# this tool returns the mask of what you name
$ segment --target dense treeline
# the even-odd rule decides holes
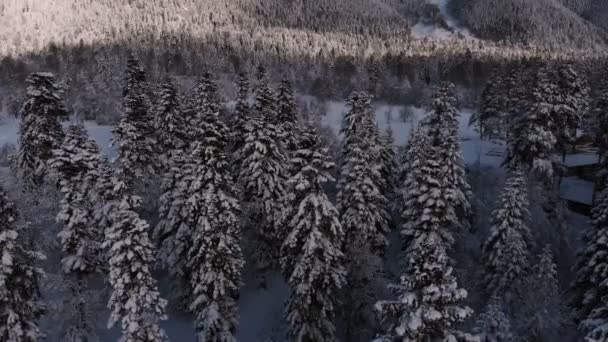
[[[430,108],[399,155],[395,155],[391,133],[379,129],[372,106],[376,73],[370,66],[368,91],[352,92],[343,121],[338,155],[332,159],[320,135],[320,118],[298,109],[291,81],[285,77],[275,91],[265,68],[257,67],[254,77],[238,75],[236,106],[226,107],[214,74],[206,70],[186,94],[177,89],[172,78],[165,78],[160,87],[151,87],[141,61],[131,54],[122,83],[121,119],[113,131],[118,158],[110,164],[77,121],[65,129],[60,123],[67,117],[62,86],[48,73],[34,73],[27,78],[28,88],[20,116],[20,145],[12,167],[23,191],[35,196],[37,206],[42,194],[55,192],[62,198],[57,212],[59,255],[59,276],[69,289],[64,324],[57,333],[66,341],[94,340],[96,312],[84,298],[100,277],[109,281],[109,326],[119,326],[124,342],[168,340],[159,323],[167,318],[167,301],[162,297],[153,271],[157,263],[168,274],[179,311],[190,313],[199,339],[206,341],[234,341],[239,324],[238,303],[246,264],[263,288],[273,274],[282,274],[291,291],[284,311],[289,341],[397,341],[508,341],[514,339],[553,341],[564,332],[572,335],[573,321],[589,341],[606,341],[607,309],[603,300],[606,280],[605,211],[608,189],[598,195],[591,228],[577,260],[576,276],[567,297],[561,293],[554,241],[536,229],[530,198],[538,192],[547,218],[555,227],[565,224],[565,209],[556,199],[563,161],[559,156],[572,147],[578,129],[595,138],[606,164],[606,115],[605,86],[592,94],[584,73],[571,63],[536,60],[511,64],[495,71],[483,94],[482,105],[473,122],[484,137],[503,139],[507,145],[504,162],[507,178],[489,220],[490,226],[480,250],[480,277],[470,279],[461,272],[452,251],[472,237],[477,207],[460,149],[458,103],[455,86],[449,81],[434,82]],[[54,255],[52,247],[19,237],[30,236],[4,193],[0,198],[0,227],[3,281],[7,284],[0,293],[0,333],[8,342],[37,341],[42,334],[39,320],[43,313],[38,283],[43,271],[35,267],[41,255],[30,251],[35,245]],[[397,275],[386,272],[390,245],[399,244]],[[471,315],[470,297],[475,297],[482,311],[473,330],[464,324]],[[328,189],[335,183],[338,192],[334,202]],[[574,317],[567,315],[566,303],[573,307]],[[391,293],[377,290],[387,282]],[[335,162],[338,180],[331,177]],[[556,228],[551,237],[563,232]]]

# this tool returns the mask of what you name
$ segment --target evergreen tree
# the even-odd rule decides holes
[[[555,83],[558,85],[558,94],[556,98],[554,117],[556,122],[556,130],[555,134],[557,142],[557,147],[565,154],[568,145],[574,144],[576,140],[576,131],[580,126],[582,118],[585,116],[589,106],[589,87],[586,81],[577,71],[571,63],[565,63],[557,66]]]
[[[379,156],[380,172],[381,178],[383,181],[382,193],[387,197],[392,198],[394,191],[396,179],[396,172],[397,168],[395,151],[393,147],[394,143],[392,130],[390,127],[385,131],[380,133],[378,144],[380,150],[378,156]]]
[[[300,135],[298,121],[298,112],[293,89],[291,83],[288,79],[283,79],[280,84],[277,99],[277,115],[274,124],[280,129],[282,136],[282,140],[285,151],[291,156],[298,148],[298,140]]]
[[[426,122],[428,133],[431,141],[431,145],[439,159],[437,160],[442,167],[443,177],[443,181],[446,187],[446,195],[445,199],[456,215],[455,219],[452,224],[464,226],[469,225],[466,221],[471,215],[471,207],[469,200],[472,195],[471,188],[467,181],[465,167],[460,148],[458,133],[457,111],[455,107],[456,103],[456,99],[454,93],[454,85],[446,81],[438,90],[434,98],[431,111]]]
[[[105,206],[106,214],[111,225],[106,229],[103,246],[107,251],[109,266],[109,283],[113,287],[108,306],[112,310],[109,322],[109,328],[120,322],[122,331],[121,342],[138,342],[143,341],[154,342],[167,340],[164,332],[160,329],[158,321],[166,319],[165,312],[166,301],[160,297],[156,282],[152,276],[152,266],[154,261],[153,248],[148,236],[149,225],[133,210],[139,206],[140,200],[135,196],[123,196],[118,200]]]
[[[36,261],[44,258],[41,254],[25,249],[23,237],[18,236],[21,232],[16,223],[17,213],[12,202],[10,202],[4,190],[0,188],[0,253],[2,257],[0,261],[0,340],[8,342],[34,342],[42,339],[43,335],[38,326],[38,321],[45,311],[39,300],[38,280],[45,275],[42,270],[33,265]]]
[[[467,296],[466,290],[459,288],[447,252],[454,240],[448,229],[454,215],[453,210],[445,199],[449,193],[449,189],[442,180],[444,171],[434,150],[430,148],[421,162],[411,171],[410,177],[415,177],[418,187],[411,189],[411,196],[405,204],[403,214],[405,221],[402,232],[407,242],[405,266],[405,271],[399,284],[389,286],[398,298],[376,303],[376,310],[388,328],[383,340],[419,341],[434,340],[452,341],[463,335],[455,329],[455,325],[470,316],[472,312],[471,308],[458,306],[458,302],[464,300]]]
[[[608,160],[608,90],[608,66],[602,74],[602,81],[596,96],[591,105],[591,109],[587,121],[587,129],[593,133],[596,142],[600,150],[600,157],[604,162],[603,168],[606,169],[606,165],[605,161]]]
[[[530,233],[526,223],[529,215],[526,182],[524,174],[521,170],[515,170],[508,178],[496,208],[493,213],[493,219],[490,233],[483,246],[483,259],[485,267],[485,277],[486,287],[491,294],[505,294],[517,290],[528,267],[528,247],[527,243]]]
[[[237,92],[237,97],[235,101],[234,118],[235,116],[234,129],[232,136],[232,149],[237,155],[239,149],[241,149],[244,144],[244,138],[247,132],[247,127],[251,114],[251,109],[248,102],[249,94],[249,81],[245,73],[240,73],[236,82]],[[236,160],[236,166],[239,167],[240,161]]]
[[[479,342],[510,342],[515,340],[511,330],[511,324],[508,318],[505,314],[500,301],[499,297],[493,297],[487,306],[485,311],[480,316],[477,322],[476,333],[479,339]]]
[[[470,124],[477,124],[481,139],[485,137],[492,138],[497,136],[501,136],[501,131],[504,127],[503,126],[506,115],[505,111],[508,107],[506,105],[506,88],[502,70],[497,68],[493,72],[484,89],[481,95],[481,101],[480,112],[476,115],[472,116]]]
[[[384,185],[379,164],[377,131],[371,110],[369,97],[364,93],[354,93],[349,100],[350,110],[344,116],[342,130],[344,136],[341,146],[341,159],[338,204],[341,224],[346,233],[345,245],[348,291],[344,293],[344,318],[346,322],[347,340],[368,340],[372,337],[371,333],[373,321],[372,308],[376,299],[373,290],[373,282],[381,277],[382,260],[380,258],[383,254],[388,243],[386,236],[388,229],[387,201],[381,192]]]
[[[154,139],[153,125],[154,121],[149,112],[149,102],[145,87],[145,74],[143,68],[135,57],[128,58],[125,85],[123,92],[123,108],[124,112],[121,120],[113,131],[114,136],[113,141],[118,147],[118,160],[121,172],[130,186],[134,180],[142,180],[146,175],[155,174],[154,147],[156,143]]]
[[[159,220],[154,230],[154,238],[162,247],[161,262],[167,266],[171,273],[182,278],[187,274],[186,264],[192,225],[190,215],[186,203],[190,193],[190,187],[194,174],[194,160],[190,160],[189,151],[175,150],[171,157],[170,166],[164,174],[162,179],[161,188],[162,194],[159,201]]]
[[[99,151],[95,143],[89,139],[83,125],[71,125],[68,130],[63,143],[60,148],[54,150],[50,164],[55,171],[60,191],[63,195],[57,220],[63,227],[59,234],[64,255],[62,259],[63,271],[68,274],[73,272],[83,274],[95,272],[100,264],[100,245],[102,238],[102,233],[96,225],[90,193],[95,190],[92,183],[87,179],[87,175],[99,164]]]
[[[576,321],[580,323],[580,327],[586,334],[587,341],[603,341],[608,339],[608,305],[604,299],[608,294],[608,276],[605,271],[608,266],[608,246],[605,242],[608,238],[608,186],[600,195],[592,211],[592,220],[593,226],[584,236],[585,247],[579,252],[575,268],[577,272],[572,289],[572,304]]]
[[[549,176],[554,174],[553,166],[556,161],[555,148],[557,141],[554,134],[555,128],[554,106],[553,102],[556,92],[556,86],[552,81],[548,66],[539,69],[535,85],[531,95],[531,100],[526,102],[526,109],[520,114],[515,116],[511,125],[506,154],[504,164],[513,167],[521,165],[537,173]]]
[[[345,272],[342,249],[345,234],[339,221],[338,211],[331,203],[324,190],[325,184],[333,179],[327,171],[334,165],[328,159],[326,149],[321,147],[320,138],[313,128],[308,126],[305,135],[310,137],[295,153],[290,164],[297,170],[288,182],[293,210],[292,217],[289,223],[290,231],[282,247],[281,264],[292,293],[287,305],[286,314],[290,327],[289,331],[290,341],[332,341],[336,340],[333,320],[337,309],[337,294],[345,282]]]
[[[277,101],[275,92],[270,88],[269,81],[265,67],[259,66],[256,74],[257,82],[254,90],[255,96],[255,102],[252,109],[259,116],[276,126],[277,114]]]
[[[174,150],[184,148],[188,141],[187,131],[189,127],[182,112],[176,88],[169,77],[161,84],[161,91],[159,105],[157,109],[155,126],[158,146],[163,166],[169,161],[170,155]]]
[[[562,308],[557,275],[557,267],[554,261],[550,245],[546,245],[534,266],[527,280],[527,286],[524,298],[527,312],[524,313],[524,329],[528,332],[530,339],[547,340],[555,340],[559,339],[559,335],[558,330],[562,323]]]
[[[259,266],[273,266],[278,258],[280,251],[280,247],[286,235],[284,224],[284,213],[286,209],[285,198],[286,193],[285,184],[287,179],[286,156],[281,143],[280,131],[271,121],[274,117],[274,102],[272,93],[268,86],[266,76],[263,72],[259,77],[256,92],[256,99],[244,139],[244,146],[238,151],[237,158],[242,163],[239,172],[239,179],[243,190],[242,197],[244,211],[250,226],[255,225],[255,233],[258,244],[256,250]]]
[[[368,242],[377,255],[382,255],[384,250],[388,243],[386,239],[389,217],[387,210],[387,201],[382,192],[386,185],[382,172],[382,164],[378,163],[379,157],[379,151],[377,131],[371,110],[369,97],[364,93],[354,93],[349,100],[350,110],[344,115],[342,130],[344,136],[340,151],[341,155],[340,180],[338,186],[338,207],[342,223],[348,235],[358,236]]]
[[[54,82],[54,75],[47,73],[35,73],[28,76],[26,80],[28,84],[26,99],[21,111],[21,121],[19,129],[19,149],[17,157],[17,167],[26,186],[37,188],[41,186],[48,171],[47,162],[52,156],[52,151],[61,144],[64,134],[59,121],[67,116],[67,112],[64,106],[60,89]]]
[[[195,225],[191,230],[187,267],[191,277],[190,282],[193,300],[189,308],[196,314],[196,324],[200,341],[236,341],[235,334],[238,321],[237,314],[237,303],[241,281],[241,273],[244,263],[240,245],[240,229],[239,225],[240,211],[237,195],[226,154],[229,140],[228,128],[220,119],[219,109],[209,106],[202,114],[202,124],[203,140],[195,144],[191,159],[196,161],[194,172],[196,176],[192,181],[187,206],[190,218]]]
[[[209,112],[218,113],[222,118],[224,114],[223,111],[222,100],[212,74],[209,72],[205,72],[201,77],[194,91],[195,98],[194,100],[197,112],[196,119],[197,124],[202,125],[202,123],[205,119],[203,113]]]
[[[425,126],[419,126],[412,133],[402,154],[402,159],[400,163],[400,168],[397,187],[398,188],[397,205],[398,210],[402,210],[407,202],[412,200],[411,196],[415,196],[414,190],[418,187],[417,180],[420,176],[415,173],[421,170],[421,165],[424,161],[429,150],[430,144],[430,139],[427,133]],[[406,221],[415,220],[415,217],[403,217]]]

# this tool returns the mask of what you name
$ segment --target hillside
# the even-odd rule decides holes
[[[594,2],[590,0],[538,0],[534,1],[522,0],[456,0],[452,7],[464,23],[468,27],[481,38],[496,40],[517,41],[540,44],[553,47],[564,46],[586,48],[605,45],[608,37],[602,18],[608,13],[608,6],[600,5],[601,1]]]
[[[150,46],[160,41],[210,43],[239,44],[251,50],[269,50],[286,49],[289,54],[314,55],[332,50],[337,54],[364,54],[403,50],[410,38],[435,38],[440,35],[424,34],[439,29],[449,32],[446,37],[456,37],[453,18],[448,18],[444,10],[449,6],[463,24],[478,37],[493,40],[507,40],[552,46],[586,48],[604,44],[606,40],[605,23],[606,7],[601,0],[541,0],[537,1],[471,0],[317,0],[313,1],[299,0],[225,0],[221,1],[207,0],[47,0],[11,0],[0,3],[0,40],[9,43],[0,45],[0,55],[18,55],[39,51],[52,43],[59,45],[105,45],[127,42],[131,44]],[[426,29],[422,34],[413,27],[421,25]]]

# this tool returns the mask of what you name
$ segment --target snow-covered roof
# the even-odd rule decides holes
[[[591,205],[592,203],[594,187],[594,182],[586,181],[577,177],[567,177],[562,179],[562,182],[560,188],[560,197],[567,200],[579,203]]]
[[[571,154],[566,156],[564,166],[571,167],[590,165],[598,164],[598,155],[594,153],[579,153],[575,154]]]

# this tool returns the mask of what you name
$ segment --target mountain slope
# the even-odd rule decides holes
[[[594,0],[469,0],[453,0],[452,8],[469,28],[480,37],[495,40],[518,41],[553,46],[563,46],[583,48],[605,45],[608,37],[607,32],[582,16],[586,9],[593,5]],[[605,7],[603,13],[597,13],[604,16],[608,12]],[[594,3],[598,4],[606,0],[599,0]]]

